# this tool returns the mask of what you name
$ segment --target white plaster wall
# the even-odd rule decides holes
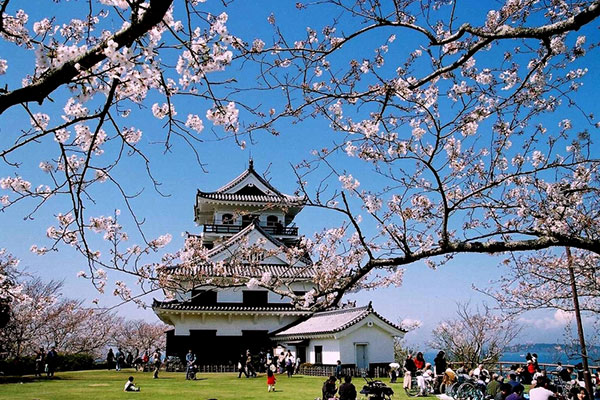
[[[388,363],[394,360],[393,338],[389,333],[378,327],[377,320],[372,320],[368,317],[365,321],[361,321],[361,326],[347,335],[340,338],[340,342],[341,360],[343,364],[356,364],[356,356],[355,343],[367,344],[367,353],[368,363]],[[372,321],[374,324],[371,328],[367,324],[368,321]]]
[[[298,316],[285,316],[281,318],[277,316],[257,316],[257,317],[242,315],[232,316],[230,320],[227,315],[206,315],[203,321],[201,316],[194,314],[187,314],[183,313],[178,315],[172,315],[171,318],[175,326],[175,335],[189,335],[191,330],[217,330],[217,336],[241,336],[243,330],[263,330],[272,331],[278,329],[291,323],[298,319]]]
[[[230,288],[217,289],[217,303],[243,303],[243,291],[250,290],[266,290],[261,288],[253,289],[246,287],[234,287]],[[292,300],[287,297],[283,297],[275,292],[269,291],[268,294],[268,302],[278,304],[289,304]],[[314,286],[308,282],[294,282],[290,284],[290,288],[294,291],[309,291]],[[178,292],[176,296],[177,300],[182,301],[187,301],[191,299],[191,292],[182,293]],[[213,289],[210,287],[200,287],[197,289]],[[289,289],[285,288],[281,287],[281,289]]]
[[[308,362],[315,364],[316,360],[315,355],[315,346],[323,345],[322,360],[322,364],[336,364],[340,357],[340,351],[339,342],[334,339],[311,339],[307,351]]]

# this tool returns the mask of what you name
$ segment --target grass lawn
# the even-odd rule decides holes
[[[267,393],[266,377],[260,374],[258,378],[237,378],[237,374],[229,373],[198,374],[198,381],[185,381],[185,373],[169,373],[161,371],[160,378],[156,380],[152,379],[152,373],[144,373],[126,369],[120,372],[112,371],[82,371],[57,373],[55,379],[49,380],[44,379],[24,381],[23,383],[0,383],[0,400],[34,400],[58,400],[81,399],[89,400],[120,399],[203,400],[211,399],[226,400],[242,399],[253,400],[263,399],[282,400],[302,399],[311,400],[321,396],[321,387],[326,377],[295,376],[289,379],[284,375],[277,375],[276,393]],[[123,386],[130,375],[134,376],[134,382],[142,388],[140,393],[123,392]],[[408,399],[402,388],[401,383],[391,385],[396,393],[393,399]],[[358,392],[365,381],[360,378],[353,378]],[[386,384],[389,380],[385,379]]]

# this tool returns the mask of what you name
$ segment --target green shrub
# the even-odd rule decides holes
[[[95,364],[94,357],[88,354],[58,354],[57,361],[56,371],[66,371],[85,370],[102,368],[102,365]],[[34,357],[22,357],[18,358],[0,360],[0,371],[4,376],[9,376],[33,374],[35,371],[35,364]]]

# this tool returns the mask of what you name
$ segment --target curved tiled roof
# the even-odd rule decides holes
[[[303,205],[307,200],[303,197],[290,196],[284,194],[272,195],[259,195],[237,194],[214,192],[205,192],[198,190],[196,196],[211,200],[259,203],[274,203],[279,204],[283,203],[289,205]]]
[[[374,311],[370,303],[368,306],[353,308],[347,308],[321,312],[316,313],[307,319],[286,329],[274,333],[274,338],[287,338],[292,337],[296,338],[301,337],[336,333],[344,330],[356,324],[368,316],[372,314],[394,329],[405,332],[402,328],[392,323]]]
[[[256,229],[257,230],[274,245],[277,247],[287,247],[285,244],[264,230],[256,220],[249,224],[249,225],[238,232],[219,245],[210,250],[207,254],[207,257],[213,257],[221,253],[229,248],[234,245],[238,243],[252,231],[252,230]],[[311,260],[304,257],[300,259],[307,264],[311,264]],[[289,266],[285,265],[285,267],[290,268],[295,268]],[[304,269],[306,267],[301,267]]]
[[[189,302],[169,301],[171,302],[162,302],[154,300],[152,307],[154,309],[179,311],[226,312],[280,312],[293,313],[299,315],[308,315],[312,313],[309,311],[297,310],[290,304],[258,306],[230,305],[232,304],[224,305],[196,305]]]
[[[230,277],[239,276],[261,278],[265,272],[269,272],[275,277],[287,279],[313,279],[315,272],[310,259],[303,257],[300,260],[307,265],[297,266],[286,264],[237,264],[231,265],[226,263],[217,267],[216,265],[210,263],[200,264],[189,266],[177,265],[166,269],[167,272],[186,276],[196,276],[200,275],[212,277]],[[242,240],[246,236],[254,229],[256,229],[276,246],[281,247],[286,245],[262,229],[256,221],[255,221],[234,235],[218,246],[212,249],[207,253],[207,257],[213,257],[221,253]]]
[[[170,267],[167,271],[173,274],[192,276],[202,275],[212,277],[231,277],[238,276],[260,278],[264,273],[269,272],[275,277],[286,279],[310,279],[314,277],[314,269],[310,266],[296,267],[287,265],[279,264],[239,265],[233,266],[227,264],[223,265],[222,270],[216,271],[216,266],[208,264],[203,265],[187,266],[178,266]]]
[[[233,235],[222,243],[208,252],[207,256],[212,257],[224,251],[233,245],[239,243],[242,239],[250,234],[250,232],[256,229],[260,233],[277,247],[286,247],[286,245],[271,235],[262,228],[257,221],[258,220],[253,220],[249,225],[242,229],[237,233]]]

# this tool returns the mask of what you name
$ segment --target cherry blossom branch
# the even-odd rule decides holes
[[[40,80],[25,87],[8,92],[0,95],[0,115],[9,108],[17,104],[32,102],[43,103],[44,99],[59,87],[70,82],[83,71],[90,70],[108,57],[104,51],[108,45],[108,40],[76,58],[68,61],[61,66],[50,71]],[[116,50],[130,46],[139,38],[145,34],[154,26],[160,23],[174,0],[150,0],[149,6],[145,11],[141,19],[133,23],[126,29],[113,35],[110,39],[117,44]]]

